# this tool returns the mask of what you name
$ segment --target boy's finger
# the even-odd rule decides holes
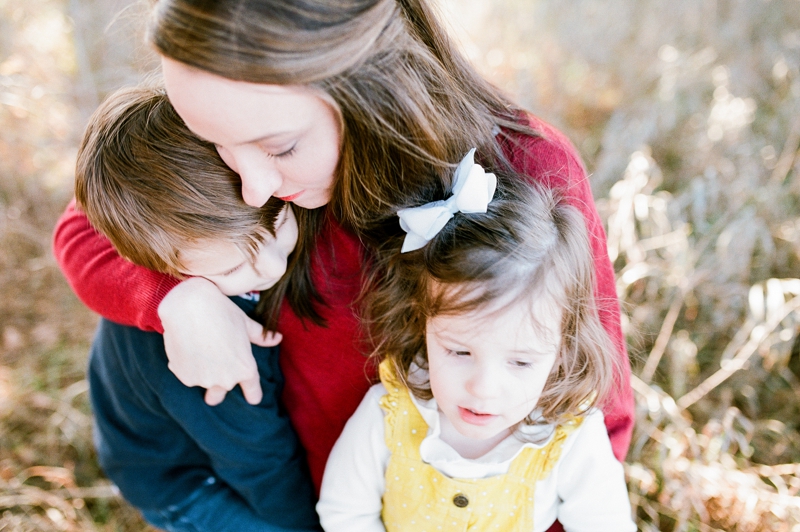
[[[213,386],[208,388],[205,394],[205,402],[210,406],[215,406],[221,403],[224,399],[228,391],[224,388],[219,386]]]
[[[240,382],[240,384],[245,400],[252,405],[256,405],[260,403],[263,397],[263,393],[260,384],[260,380],[257,375],[254,379],[250,379]]]
[[[269,347],[277,345],[281,342],[282,337],[281,333],[269,331],[265,335],[263,326],[253,320],[248,320],[247,325],[247,331],[251,343],[264,347]]]

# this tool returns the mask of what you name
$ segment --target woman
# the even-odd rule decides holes
[[[514,106],[478,75],[456,50],[424,0],[161,0],[154,5],[148,37],[162,57],[164,78],[171,102],[191,130],[216,146],[223,160],[241,176],[244,200],[259,207],[274,195],[316,212],[317,248],[308,256],[316,301],[284,305],[278,329],[283,335],[281,362],[286,381],[284,401],[302,443],[317,487],[331,447],[368,387],[363,356],[369,349],[359,334],[355,305],[366,278],[380,277],[381,242],[398,231],[396,210],[418,204],[431,188],[443,194],[457,162],[474,145],[486,171],[497,168],[518,178],[556,188],[585,216],[595,263],[601,320],[625,366],[629,368],[621,330],[612,269],[605,250],[605,237],[578,154],[559,131]],[[259,401],[258,376],[247,343],[259,340],[258,328],[208,281],[198,277],[182,281],[130,266],[96,235],[80,213],[69,207],[56,229],[55,250],[66,276],[82,301],[108,319],[145,330],[163,332],[170,365],[184,384],[207,387],[206,402],[217,403],[238,383],[250,403]],[[608,431],[618,460],[625,456],[632,431],[633,408],[628,369],[618,379],[618,394],[605,411]]]

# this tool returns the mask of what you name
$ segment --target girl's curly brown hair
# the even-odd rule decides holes
[[[374,348],[373,357],[390,359],[397,374],[419,399],[431,398],[429,385],[409,382],[411,364],[427,368],[426,321],[440,314],[464,313],[499,303],[507,304],[542,297],[552,297],[563,309],[560,350],[538,404],[535,419],[528,418],[529,423],[560,423],[609,398],[620,370],[614,348],[600,321],[596,307],[594,269],[585,223],[578,209],[568,204],[554,192],[522,181],[516,177],[512,179],[499,178],[498,189],[485,214],[456,214],[428,244],[415,252],[399,253],[402,237],[383,246],[383,250],[394,249],[395,253],[379,253],[380,269],[385,273],[364,292],[364,319]],[[532,311],[531,320],[539,319]]]

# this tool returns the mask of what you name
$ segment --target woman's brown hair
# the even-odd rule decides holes
[[[306,85],[320,89],[334,100],[343,123],[342,149],[330,208],[335,218],[374,244],[397,232],[394,216],[396,209],[416,204],[433,191],[443,192],[449,186],[453,168],[449,161],[457,160],[473,146],[477,146],[487,170],[512,173],[501,146],[502,129],[534,133],[523,123],[522,112],[477,74],[452,43],[425,0],[158,0],[152,10],[148,37],[161,55],[228,79],[258,83]]]
[[[393,239],[394,254],[383,254],[385,277],[366,294],[365,319],[375,347],[375,356],[390,359],[397,374],[419,398],[431,398],[428,383],[418,383],[408,377],[413,364],[426,369],[426,320],[438,315],[490,310],[519,301],[533,302],[536,298],[550,298],[563,309],[559,352],[538,404],[535,419],[527,419],[529,423],[559,423],[583,412],[589,405],[601,403],[609,397],[619,372],[617,356],[601,323],[596,309],[594,270],[585,224],[580,212],[549,190],[502,178],[485,214],[456,214],[428,244],[416,251],[399,253],[402,236]],[[543,317],[532,311],[531,319],[538,328]],[[443,198],[433,195],[431,201]]]
[[[121,255],[135,264],[180,277],[185,268],[180,251],[210,241],[231,242],[253,259],[267,234],[274,235],[274,224],[285,204],[274,197],[259,209],[249,206],[241,199],[241,180],[220,158],[214,146],[200,139],[190,132],[168,101],[165,91],[161,87],[144,86],[119,90],[104,101],[91,117],[79,149],[76,172],[75,193],[78,204],[94,227],[108,238]],[[259,310],[266,326],[274,328],[278,310],[285,294],[299,315],[319,319],[308,294],[315,294],[307,269],[293,267],[308,255],[314,237],[302,230],[314,213],[294,206],[300,230],[298,243],[287,265],[287,273],[276,286],[262,294]],[[302,299],[292,294],[305,294]]]

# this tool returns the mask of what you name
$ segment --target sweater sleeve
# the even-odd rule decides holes
[[[107,239],[93,228],[83,212],[79,210],[73,200],[67,207],[55,226],[53,241],[54,254],[67,280],[75,293],[87,307],[113,322],[136,327],[143,330],[163,333],[163,328],[157,313],[158,306],[168,292],[179,283],[178,279],[133,264],[120,256]]]
[[[317,510],[324,532],[386,532],[381,519],[382,499],[385,488],[385,472],[390,456],[384,440],[384,414],[378,401],[387,393],[382,384],[377,384],[368,391],[361,404],[347,423],[341,435],[334,446],[326,466]]]
[[[514,134],[506,135],[506,151],[515,169],[535,182],[552,189],[559,190],[570,204],[578,208],[584,218],[589,236],[595,268],[597,304],[601,322],[615,347],[623,370],[618,376],[614,394],[603,409],[607,429],[614,453],[618,460],[624,460],[631,440],[634,416],[634,404],[630,381],[630,365],[620,321],[620,313],[613,268],[608,256],[606,235],[594,201],[588,177],[577,150],[561,132],[538,118],[529,115],[530,126],[541,135],[536,137]]]

